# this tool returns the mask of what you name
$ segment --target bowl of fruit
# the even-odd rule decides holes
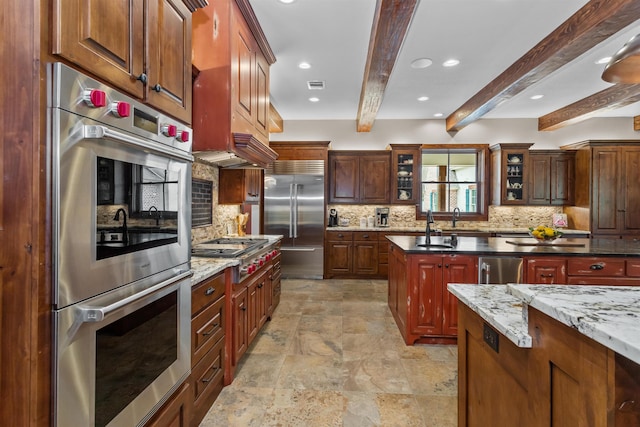
[[[563,233],[554,228],[540,225],[536,227],[529,227],[529,235],[534,238],[540,242],[551,242],[561,237]]]

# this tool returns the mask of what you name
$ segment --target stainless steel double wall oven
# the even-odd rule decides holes
[[[190,270],[189,266],[191,182],[191,129],[135,100],[60,63],[54,63],[49,68],[48,106],[49,110],[49,201],[52,208],[52,254],[53,276],[55,421],[57,426],[132,426],[144,424],[190,373]]]

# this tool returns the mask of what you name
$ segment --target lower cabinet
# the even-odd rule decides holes
[[[541,258],[525,259],[526,273],[525,283],[536,284],[567,284],[567,259],[547,257],[549,258]]]
[[[386,279],[388,275],[388,241],[385,237],[385,233],[377,230],[369,231],[326,231],[325,236],[325,256],[324,277],[328,279],[337,277],[346,278],[377,278]]]
[[[197,427],[221,391],[224,385],[226,306],[226,276],[223,272],[192,286],[192,302],[191,340],[192,344],[191,359],[191,373],[189,380],[192,392],[193,407],[190,424]]]
[[[390,297],[390,307],[407,345],[412,345],[417,342],[426,343],[456,343],[458,318],[457,311],[457,300],[447,289],[448,283],[477,283],[478,257],[461,255],[404,255],[398,247],[391,245],[389,259],[389,289],[395,294]]]
[[[191,425],[191,415],[193,400],[193,395],[192,386],[187,382],[180,387],[158,412],[157,411],[145,427],[187,427]]]
[[[525,257],[525,264],[526,275],[524,282],[531,284],[553,284],[613,286],[617,285],[640,286],[640,260],[635,258],[599,257],[562,257],[548,256],[546,257]]]

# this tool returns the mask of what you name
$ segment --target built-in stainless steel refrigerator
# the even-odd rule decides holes
[[[275,162],[265,171],[264,188],[264,234],[283,235],[281,264],[283,277],[292,278],[323,278],[323,239],[325,223],[324,188],[324,160],[285,160]]]

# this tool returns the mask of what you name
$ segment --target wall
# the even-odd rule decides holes
[[[236,217],[240,212],[240,205],[222,205],[218,204],[219,181],[219,169],[215,166],[209,164],[201,160],[197,159],[193,162],[192,175],[195,178],[206,180],[213,182],[213,191],[212,198],[213,202],[212,217],[212,224],[210,225],[193,228],[191,238],[192,244],[196,244],[226,235],[227,235],[227,228],[230,224],[235,233],[236,227]]]
[[[371,132],[357,133],[355,120],[344,120],[328,121],[322,120],[284,121],[284,132],[270,134],[271,141],[311,141],[326,140],[331,141],[331,150],[376,150],[385,149],[389,143],[443,144],[448,143],[486,143],[492,145],[498,143],[534,143],[533,149],[553,149],[563,145],[590,139],[640,139],[640,133],[633,130],[633,118],[594,118],[555,131],[541,132],[537,131],[537,119],[481,119],[469,125],[454,135],[445,131],[445,120],[376,120]]]

